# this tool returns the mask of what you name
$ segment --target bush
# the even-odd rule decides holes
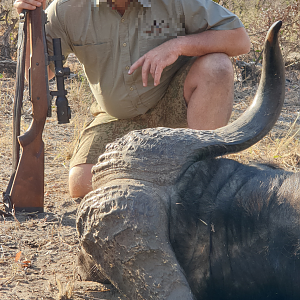
[[[271,25],[276,21],[281,20],[283,24],[280,35],[281,43],[284,56],[286,56],[290,52],[299,51],[299,35],[300,23],[299,16],[300,2],[296,0],[292,1],[280,0],[275,1],[269,0],[224,0],[221,4],[239,16],[246,28],[252,43],[251,55],[247,57],[249,60],[256,61],[261,52],[266,33]]]

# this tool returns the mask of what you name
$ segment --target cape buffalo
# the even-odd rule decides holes
[[[282,22],[277,22],[270,28],[265,42],[262,75],[259,87],[253,103],[241,117],[231,124],[213,131],[200,131],[185,129],[155,128],[132,132],[108,146],[93,170],[93,181],[94,191],[87,195],[78,209],[77,226],[83,250],[81,267],[88,269],[88,260],[92,261],[104,277],[108,279],[129,299],[202,299],[300,299],[300,210],[298,198],[299,175],[264,166],[243,165],[235,161],[218,157],[224,154],[243,150],[257,142],[272,128],[278,117],[283,103],[285,86],[284,66],[277,37]]]

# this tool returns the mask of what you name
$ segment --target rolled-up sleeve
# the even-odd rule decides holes
[[[225,8],[214,2],[210,0],[178,0],[178,6],[183,17],[185,22],[185,26],[186,34],[190,34],[202,32],[206,30],[229,30],[238,28],[244,26],[237,16]]]

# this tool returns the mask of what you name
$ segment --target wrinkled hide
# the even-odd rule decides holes
[[[272,169],[246,166],[230,160],[222,159],[215,159],[202,162],[195,163],[182,178],[176,187],[175,202],[172,197],[170,224],[170,241],[177,259],[184,270],[190,286],[197,299],[300,299],[300,289],[299,285],[300,269],[300,228],[299,224],[300,210],[300,204],[298,198],[299,175]]]

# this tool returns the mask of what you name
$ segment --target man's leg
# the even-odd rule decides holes
[[[233,101],[233,93],[234,89],[233,84],[233,69],[232,64],[228,56],[222,53],[213,53],[197,58],[191,67],[185,81],[184,88],[184,96],[188,106],[187,115],[188,127],[193,129],[206,130],[210,130],[225,126],[228,122],[232,111]]]
[[[93,164],[81,164],[75,166],[70,169],[69,176],[69,189],[70,195],[72,198],[76,198],[83,197],[92,190],[92,175],[91,170],[93,166]]]

